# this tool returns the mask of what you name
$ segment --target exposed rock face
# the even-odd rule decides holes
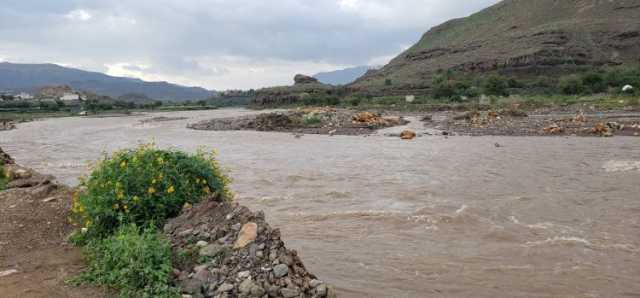
[[[394,59],[381,70],[368,73],[351,85],[356,91],[374,87],[393,89],[417,89],[430,86],[433,75],[438,71],[451,69],[455,71],[477,73],[497,71],[522,76],[531,76],[559,74],[579,68],[608,65],[634,64],[640,62],[640,7],[636,0],[617,0],[613,1],[591,0],[573,0],[569,1],[549,0],[505,0],[472,16],[447,22],[428,31],[418,43]],[[384,83],[391,81],[393,86]]]
[[[258,90],[255,98],[252,102],[253,105],[260,106],[279,105],[294,104],[312,97],[324,97],[333,95],[337,92],[337,88],[330,85],[320,83],[316,78],[303,75],[295,75],[294,80],[295,84],[292,86],[288,86],[265,88]]]
[[[294,78],[295,85],[308,84],[319,83],[319,81],[315,78],[305,75],[300,74],[296,74]]]
[[[209,200],[196,205],[168,223],[164,229],[172,242],[175,255],[192,256],[187,258],[177,260],[178,266],[174,271],[177,283],[185,294],[195,297],[284,297],[331,297],[335,295],[329,287],[306,270],[296,251],[287,249],[281,239],[279,230],[271,228],[266,222],[262,212],[255,213],[246,208],[234,203]]]

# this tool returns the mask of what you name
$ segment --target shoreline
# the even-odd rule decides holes
[[[164,234],[173,243],[174,275],[171,282],[180,285],[184,297],[231,297],[267,293],[272,297],[337,297],[333,287],[320,280],[306,269],[297,252],[287,248],[281,238],[279,230],[269,227],[263,212],[254,212],[235,202],[221,202],[205,199],[200,204],[186,208],[165,226]],[[0,241],[0,288],[10,297],[21,297],[25,294],[52,297],[111,297],[114,293],[108,289],[86,286],[72,287],[65,282],[83,271],[86,267],[81,248],[71,245],[67,239],[71,232],[78,228],[68,221],[71,210],[71,198],[75,189],[58,183],[54,176],[41,174],[31,169],[20,166],[0,148],[0,168],[10,178],[5,190],[0,188],[0,235],[5,235],[9,241]],[[185,261],[181,256],[186,252],[195,252],[195,258]],[[253,236],[247,234],[245,226],[254,226]],[[215,250],[215,254],[208,255]]]

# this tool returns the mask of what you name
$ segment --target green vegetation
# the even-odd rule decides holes
[[[0,162],[0,191],[5,190],[9,181],[9,179],[6,175],[5,172],[4,167]]]
[[[211,195],[225,199],[230,198],[230,192],[227,186],[228,180],[212,154],[200,153],[192,155],[177,151],[160,150],[151,145],[143,145],[133,150],[123,150],[106,157],[97,164],[88,178],[81,181],[81,186],[87,189],[74,197],[73,211],[78,222],[83,224],[86,229],[84,236],[95,237],[102,237],[110,234],[122,225],[132,223],[141,227],[153,222],[160,227],[167,219],[178,215],[185,203],[196,203],[204,196]]]
[[[504,96],[508,96],[509,94],[508,90],[509,86],[509,82],[512,82],[512,84],[517,84],[517,81],[514,79],[508,79],[501,76],[493,75],[488,78],[483,84],[484,95]]]
[[[177,216],[185,204],[193,204],[208,196],[223,200],[229,200],[232,194],[228,188],[229,180],[215,159],[215,152],[191,154],[169,150],[159,150],[149,143],[130,150],[119,151],[99,161],[90,175],[81,181],[82,191],[73,195],[72,220],[83,227],[71,237],[75,244],[84,245],[89,268],[72,283],[108,286],[120,291],[120,297],[175,297],[179,292],[168,285],[171,269],[171,250],[169,242],[156,231],[170,218]]]
[[[85,248],[85,255],[89,265],[88,269],[71,282],[77,285],[86,284],[110,287],[119,291],[120,297],[179,297],[179,290],[168,285],[172,268],[171,259],[171,247],[169,241],[153,228],[141,229],[134,225],[127,225],[119,228],[115,234],[106,238],[93,240]]]
[[[305,126],[311,126],[316,125],[321,123],[322,121],[319,115],[315,113],[307,113],[309,114],[305,114],[302,118],[302,121]]]

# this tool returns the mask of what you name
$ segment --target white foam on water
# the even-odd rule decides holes
[[[533,229],[550,229],[554,227],[555,226],[553,223],[547,222],[542,222],[544,223],[539,223],[528,225],[527,226],[528,228]]]
[[[570,236],[571,237],[561,236],[556,236],[556,237],[545,239],[547,240],[538,241],[534,241],[525,243],[525,246],[531,247],[544,245],[548,244],[552,245],[568,243],[582,244],[586,246],[592,246],[591,242],[583,238]]]
[[[11,270],[1,271],[0,272],[0,277],[3,277],[18,273],[18,271],[14,269],[9,269]]]
[[[610,160],[603,165],[604,170],[607,172],[623,172],[636,171],[640,171],[640,161],[626,161],[614,160]]]
[[[454,212],[457,214],[460,214],[464,212],[468,207],[467,205],[462,205],[461,208],[460,208]]]

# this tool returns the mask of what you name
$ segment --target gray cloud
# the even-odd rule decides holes
[[[246,88],[289,83],[291,76],[297,72],[312,72],[330,70],[337,67],[366,64],[386,59],[415,42],[430,27],[450,18],[465,16],[499,0],[403,0],[279,0],[98,0],[94,1],[68,0],[45,1],[41,0],[10,0],[0,8],[0,58],[18,62],[53,62],[120,75],[138,76],[147,79],[175,81],[179,83],[201,85],[211,88]]]

